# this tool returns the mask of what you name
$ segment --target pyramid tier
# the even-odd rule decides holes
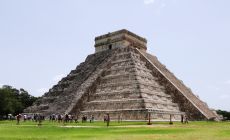
[[[178,105],[171,100],[170,95],[165,93],[165,87],[159,84],[157,78],[152,75],[152,71],[147,68],[145,62],[140,59],[140,55],[132,49],[125,49],[124,52],[117,53],[112,60],[107,69],[104,69],[104,74],[100,78],[99,83],[97,83],[95,93],[90,93],[90,97],[87,103],[85,103],[83,109],[80,111],[83,113],[89,113],[93,111],[93,114],[97,116],[97,111],[101,112],[110,112],[110,113],[118,111],[122,112],[122,110],[130,110],[134,111],[145,110],[145,115],[142,115],[142,119],[146,119],[146,115],[150,110],[153,112],[157,112],[161,114],[167,114],[168,111],[172,114],[178,114],[182,113],[179,109]],[[136,115],[130,118],[130,115],[123,112],[123,118],[129,120],[136,118]]]

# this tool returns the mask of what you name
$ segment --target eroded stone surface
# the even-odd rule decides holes
[[[146,53],[146,48],[142,46],[147,42],[144,38],[139,37],[132,34],[126,30],[123,30],[113,33],[98,37],[95,39],[96,43],[96,53],[88,56],[85,62],[81,63],[75,70],[72,70],[68,76],[64,78],[32,106],[24,110],[27,112],[42,113],[46,115],[55,114],[72,114],[80,116],[85,115],[89,116],[94,115],[95,119],[103,119],[106,113],[110,113],[111,119],[136,120],[147,120],[150,113],[151,119],[160,120],[169,120],[170,114],[174,120],[180,120],[181,114],[186,114],[190,120],[197,120],[212,119],[218,116],[210,110],[207,105],[194,95],[191,90],[184,85],[182,81],[178,80],[166,67],[159,62],[155,56]],[[110,44],[105,41],[110,37],[113,44],[120,44],[112,49]],[[130,42],[128,44],[123,40],[123,45],[118,38],[123,39]],[[121,37],[126,36],[126,38]]]

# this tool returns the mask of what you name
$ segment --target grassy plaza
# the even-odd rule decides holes
[[[42,122],[42,126],[37,127],[37,123],[30,121],[24,122],[20,122],[20,124],[16,126],[16,121],[0,121],[0,139],[4,140],[55,140],[59,139],[64,140],[122,140],[230,140],[230,122],[189,122],[189,124],[182,124],[175,121],[173,125],[169,125],[168,122],[155,122],[151,125],[146,125],[146,122],[124,122],[120,123],[116,122],[111,122],[109,127],[106,126],[106,123],[102,122],[86,123],[65,123],[67,124],[46,121]]]

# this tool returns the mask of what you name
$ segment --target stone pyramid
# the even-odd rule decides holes
[[[146,52],[147,48],[146,45],[148,40],[124,29],[118,31],[106,34],[95,38],[95,53],[88,56],[85,61],[79,65],[76,69],[72,71],[56,85],[54,86],[46,93],[32,106],[26,109],[25,112],[38,113],[43,113],[44,115],[57,114],[72,114],[80,116],[85,115],[89,116],[94,115],[95,119],[102,120],[105,114],[109,113],[113,120],[120,118],[123,120],[146,120],[150,114],[152,120],[169,120],[170,115],[175,120],[180,120],[182,115],[186,114],[190,120],[202,120],[217,119],[217,115],[211,110],[209,108],[206,103],[202,102],[198,97],[193,94],[191,90],[184,85],[182,81],[176,78],[164,65],[160,63],[156,57]]]

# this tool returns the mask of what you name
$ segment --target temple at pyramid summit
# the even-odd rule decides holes
[[[25,110],[25,112],[36,113],[41,113],[47,116],[53,114],[69,114],[76,115],[80,117],[84,115],[89,116],[93,115],[96,120],[103,120],[105,114],[110,114],[111,120],[116,120],[120,118],[123,120],[147,120],[149,116],[153,120],[169,120],[170,116],[174,120],[181,120],[181,116],[186,115],[189,120],[217,120],[218,118],[217,114],[209,108],[207,104],[199,99],[189,88],[163,65],[157,58],[157,57],[147,52],[147,40],[127,30],[121,30],[102,35],[95,38],[95,53],[89,55],[84,62],[80,64],[65,77],[55,85],[37,101],[30,107]]]

